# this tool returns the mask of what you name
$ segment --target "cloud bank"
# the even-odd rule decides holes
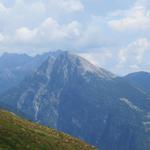
[[[95,64],[110,70],[118,74],[124,74],[139,70],[150,71],[150,63],[148,59],[150,56],[150,36],[149,32],[150,26],[150,2],[147,0],[127,0],[119,3],[117,0],[110,0],[109,4],[103,0],[99,1],[81,0],[57,0],[59,1],[51,0],[0,0],[0,53],[7,52],[16,52],[21,53],[25,52],[32,54],[41,53],[47,51],[61,49],[74,51],[80,55],[88,59]]]

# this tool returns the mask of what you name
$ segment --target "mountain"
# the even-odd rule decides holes
[[[60,51],[56,51],[58,52],[53,52],[45,53],[41,55],[37,55],[33,57],[29,56],[25,54],[18,54],[4,53],[0,58],[0,94],[6,91],[10,88],[18,85],[25,77],[30,75],[35,71],[36,71],[39,66],[49,57],[47,56],[55,57],[58,53],[59,55]]]
[[[12,87],[18,83],[25,75],[26,74],[25,71],[21,70],[19,69],[21,69],[23,64],[28,63],[30,61],[30,57],[24,54],[23,55],[15,54],[10,54],[7,53],[3,54],[0,58],[0,88],[1,86],[0,91],[0,93],[4,92],[6,90],[10,87]]]
[[[63,133],[61,133],[52,129],[36,124],[26,120],[24,120],[12,113],[2,110],[0,110],[0,149],[5,150],[18,150],[25,149],[32,150],[34,149],[39,150],[43,149],[44,150],[90,150],[95,150],[97,149],[81,141]]]
[[[132,85],[123,78],[117,76],[104,69],[95,66],[86,60],[76,55],[69,52],[62,52],[55,57],[48,57],[48,59],[42,63],[35,73],[30,76],[20,83],[18,87],[11,89],[3,94],[0,98],[0,103],[1,107],[7,107],[17,113],[22,113],[24,117],[41,124],[49,126],[84,140],[91,144],[103,149],[124,150],[150,150],[150,114],[149,110],[150,106],[150,99],[148,95]]]
[[[150,83],[149,85],[150,81],[150,73],[146,72],[138,72],[129,74],[127,76],[123,77],[134,86],[144,91],[145,92],[146,92],[150,93]]]

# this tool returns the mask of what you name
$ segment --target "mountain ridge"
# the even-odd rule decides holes
[[[149,86],[150,80],[150,73],[148,72],[140,71],[142,72],[137,72],[126,75],[124,78],[134,86],[140,89],[144,92],[146,92],[150,93],[150,84]]]
[[[149,119],[144,120],[149,111],[150,101],[146,99],[149,98],[148,95],[142,92],[128,82],[123,78],[114,75],[108,71],[104,70],[93,65],[84,59],[71,53],[66,52],[62,52],[57,56],[52,58],[50,57],[41,64],[37,71],[26,79],[16,88],[14,88],[0,96],[0,102],[7,104],[14,108],[16,112],[22,111],[26,118],[45,125],[50,126],[84,140],[91,144],[103,149],[124,150],[146,150],[150,147],[148,138],[149,130],[146,133],[147,127],[142,123],[144,122],[149,123]],[[131,139],[134,139],[131,144]]]

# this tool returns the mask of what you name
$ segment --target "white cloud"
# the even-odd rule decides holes
[[[140,38],[142,39],[139,39],[131,43],[125,47],[120,50],[119,49],[118,55],[118,59],[119,61],[116,67],[119,71],[120,68],[120,71],[123,70],[123,72],[130,72],[137,71],[141,69],[142,70],[141,66],[145,64],[147,60],[146,61],[145,56],[150,54],[150,42],[149,40],[145,38]]]
[[[80,0],[58,0],[60,1],[52,0],[36,1],[30,0],[32,1],[22,0],[14,0],[13,4],[8,7],[5,6],[3,1],[0,1],[0,29],[4,28],[6,31],[11,32],[17,28],[24,26],[30,27],[32,28],[39,25],[44,20],[49,17],[55,18],[55,19],[60,21],[62,19],[63,23],[65,19],[65,18],[70,17],[77,12],[83,11],[84,10],[84,6]]]
[[[66,33],[62,30],[61,26],[57,21],[50,17],[48,18],[38,27],[37,28],[38,31],[37,32],[39,39],[40,37],[45,39],[45,41],[47,37],[47,40],[53,41],[54,40],[59,40],[66,37]]]
[[[136,5],[131,8],[131,9],[124,11],[121,12],[121,18],[115,19],[110,20],[108,23],[111,27],[117,30],[122,31],[130,29],[133,30],[141,30],[141,29],[143,30],[150,29],[150,17],[149,12],[144,6],[140,5]],[[120,15],[119,13],[118,15]]]
[[[105,66],[106,66],[108,62],[112,57],[112,53],[110,51],[106,50],[101,50],[99,49],[98,51],[98,48],[95,52],[83,53],[79,53],[79,55],[90,61],[92,63],[98,66],[102,66],[100,67]]]
[[[122,64],[126,62],[128,55],[127,56],[127,51],[123,49],[121,49],[118,54],[119,60],[119,64]]]
[[[7,12],[8,9],[1,3],[0,4],[0,13],[4,13]]]
[[[49,44],[45,42],[52,42],[57,43],[61,41],[59,40],[72,40],[78,37],[80,34],[79,27],[80,29],[80,23],[74,19],[73,18],[62,22],[61,18],[65,18],[66,15],[70,15],[75,12],[79,12],[84,10],[84,6],[80,0],[61,0],[57,1],[53,0],[36,1],[32,0],[33,1],[21,0],[16,0],[8,7],[5,6],[3,1],[0,1],[0,32],[3,32],[7,37],[8,42],[8,46],[10,41],[12,45],[14,41],[16,45],[21,43],[18,42],[25,42],[34,43]]]
[[[139,39],[135,41],[134,42],[129,44],[126,48],[120,50],[118,54],[119,59],[121,64],[124,63],[126,63],[130,57],[133,61],[133,57],[137,62],[139,64],[141,64],[144,58],[144,53],[145,55],[146,51],[150,51],[150,40],[149,42],[146,38],[142,38],[140,39]]]
[[[34,38],[36,34],[36,30],[31,30],[26,27],[22,27],[16,30],[16,36],[17,40],[26,41],[30,42],[29,41],[33,40],[33,38]]]
[[[36,43],[34,44],[41,42],[47,43],[51,43],[55,42],[58,43],[61,41],[69,40],[73,40],[79,37],[80,36],[80,32],[79,27],[80,29],[80,24],[76,21],[69,22],[68,24],[60,24],[54,19],[50,17],[45,20],[38,26],[32,29],[30,29],[27,27],[22,27],[17,29],[16,31],[15,38],[17,43],[17,40],[24,42],[32,43]]]
[[[4,5],[2,1],[0,1],[0,15],[2,15],[2,13],[7,13],[9,10],[9,8]]]
[[[136,65],[133,65],[129,66],[129,69],[133,71],[131,72],[137,72],[142,70],[139,66],[135,64]]]
[[[149,39],[150,25],[150,0],[139,0],[135,3],[128,0],[122,3],[118,2],[110,1],[111,6],[106,6],[108,3],[103,0],[91,2],[90,0],[49,0],[14,0],[11,2],[3,0],[0,0],[0,51],[19,51],[26,52],[29,48],[30,52],[37,53],[44,51],[60,49],[72,50],[72,49],[76,50],[82,54],[82,56],[88,59],[94,63],[110,70],[117,72],[125,72],[141,68],[149,61],[148,57],[150,53]],[[114,69],[114,68],[118,62],[118,68]],[[100,11],[100,7],[103,9]],[[102,4],[101,6],[97,4]]]
[[[84,7],[83,3],[79,0],[57,0],[59,1],[53,0],[46,0],[46,4],[45,6],[47,10],[47,13],[50,15],[52,15],[59,18],[59,17],[67,14],[67,16],[70,12],[71,14],[73,13],[82,12],[84,11]]]
[[[81,24],[77,21],[74,21],[70,22],[67,26],[66,28],[65,26],[65,29],[69,36],[70,35],[72,36],[70,38],[74,37],[73,38],[73,39],[80,36],[81,33],[80,28],[81,28]]]
[[[77,44],[78,44],[79,48],[80,47],[84,46],[83,47],[86,45],[87,47],[90,46],[97,46],[95,45],[101,42],[100,38],[101,40],[101,32],[100,27],[98,27],[89,23],[89,25],[84,28],[83,28],[81,37],[80,38]]]
[[[3,34],[0,33],[0,43],[3,42],[4,38]]]
[[[70,12],[79,11],[83,11],[84,9],[84,7],[80,0],[59,0],[59,2],[56,2],[55,0],[56,5],[57,5],[65,10],[65,9],[69,11]],[[54,1],[52,0],[51,0],[52,2]]]
[[[5,7],[3,4],[3,3],[0,2],[0,27],[1,28],[2,25],[1,24],[3,24],[3,21],[4,23],[7,19],[7,15],[9,14],[10,10],[10,9]],[[1,30],[2,29],[0,29],[0,30]]]

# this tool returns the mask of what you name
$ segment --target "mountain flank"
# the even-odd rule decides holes
[[[0,112],[0,150],[50,150],[95,150],[97,149],[79,140],[68,135],[46,127],[36,124],[26,120],[22,119],[14,114],[1,109]]]
[[[53,53],[49,54],[47,59],[36,69],[33,74],[29,75],[15,87],[13,87],[0,95],[0,107],[9,109],[18,114],[22,113],[22,116],[37,123],[51,127],[68,134],[81,139],[92,145],[104,150],[149,150],[150,148],[150,95],[145,92],[122,77],[117,76],[110,72],[104,69],[94,65],[85,59],[74,54],[73,53],[61,51],[59,54],[55,55]]]

